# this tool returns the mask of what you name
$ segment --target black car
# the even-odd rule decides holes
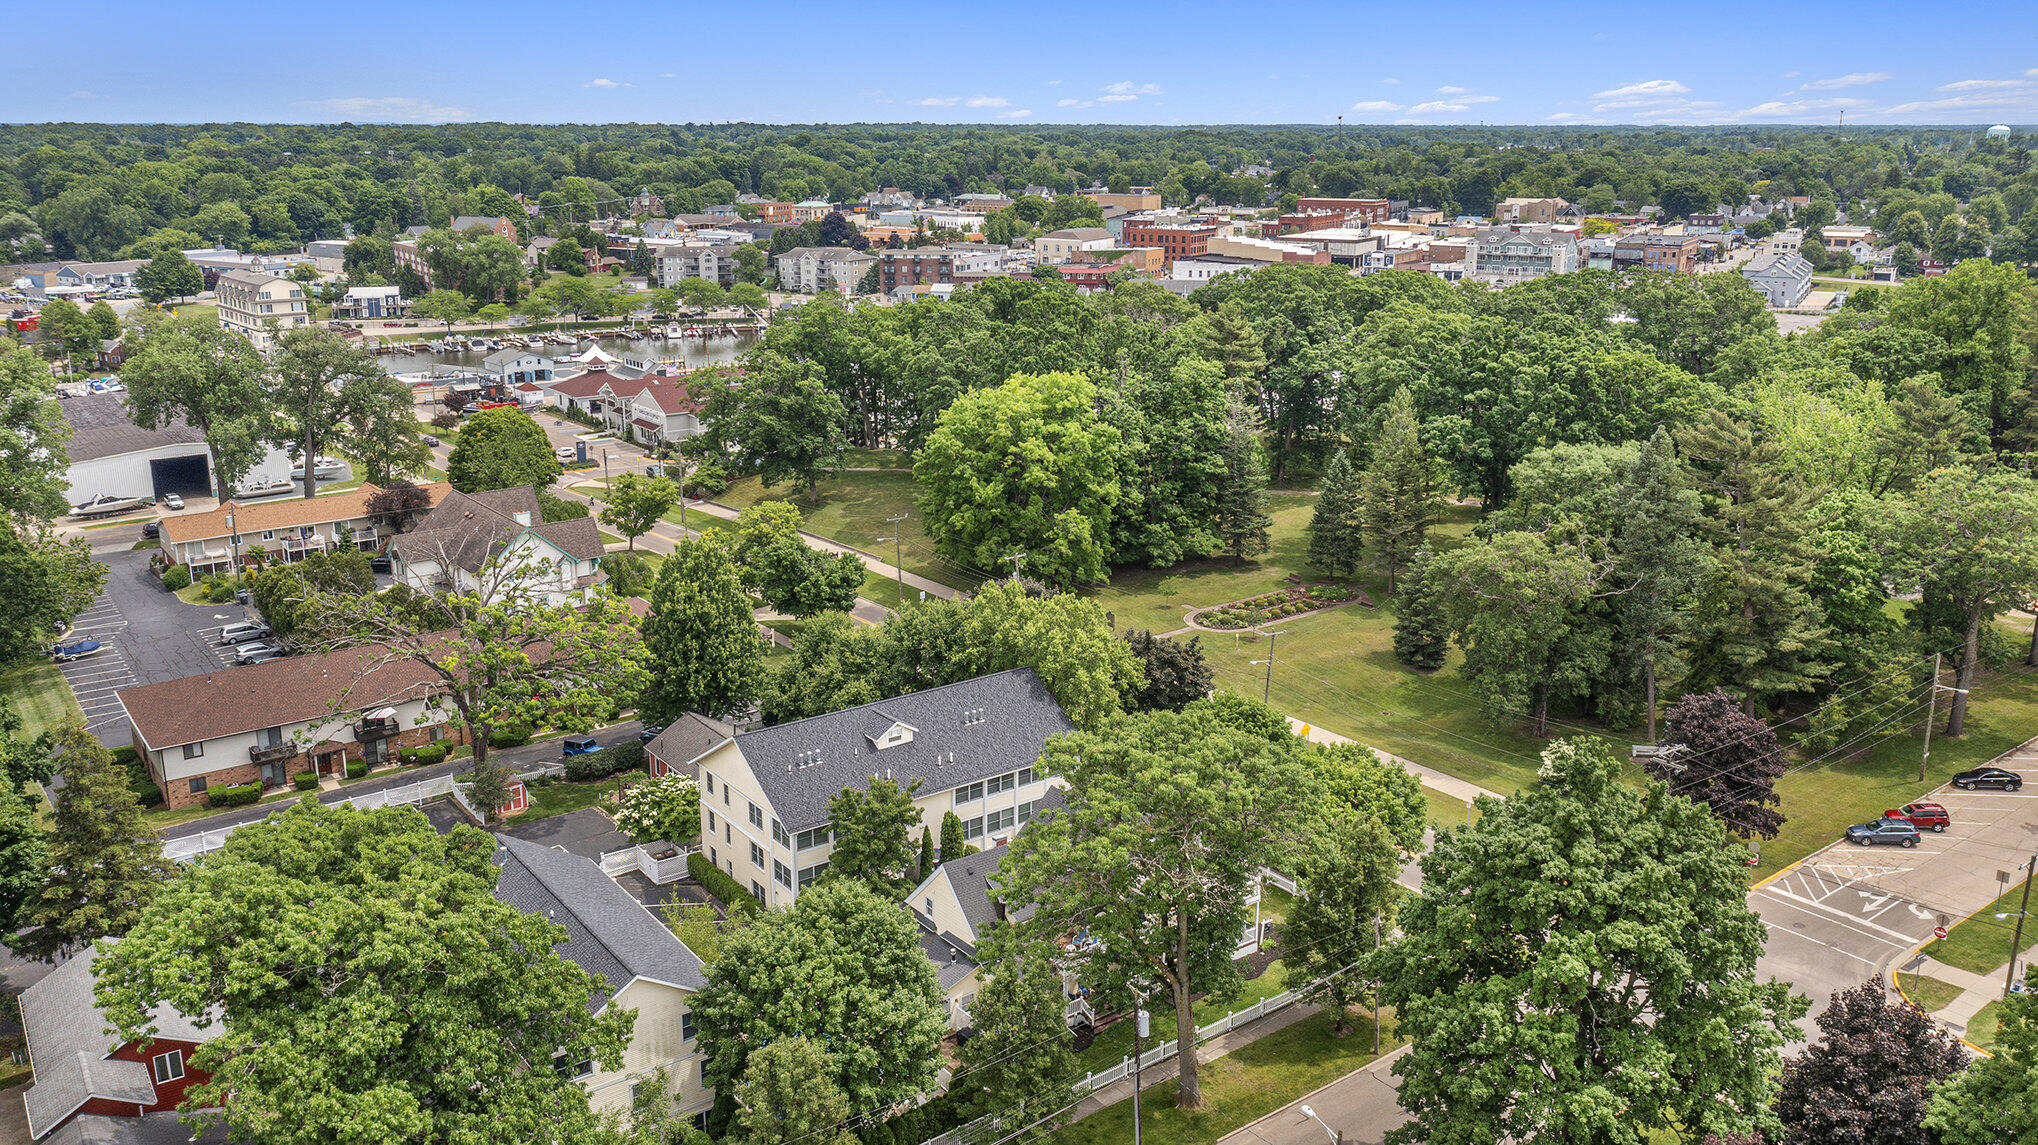
[[[392,571],[391,559],[386,555],[378,555],[370,558],[371,572],[387,574]]]
[[[160,537],[160,521],[150,521],[143,524],[141,528],[141,536],[145,539],[156,539]]]
[[[645,725],[640,729],[640,742],[648,743],[665,730],[662,725],[657,726]]]
[[[1846,836],[1849,841],[1862,846],[1882,844],[1914,847],[1919,843],[1920,833],[1916,826],[1905,820],[1885,819],[1849,826],[1846,830]]]
[[[1951,781],[1954,786],[1963,790],[1974,790],[1980,788],[1993,788],[2008,791],[2018,791],[2023,783],[2022,775],[1998,767],[1985,766],[1964,771],[1953,776]]]

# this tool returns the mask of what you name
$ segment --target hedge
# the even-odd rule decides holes
[[[347,779],[356,779],[365,776],[369,770],[369,764],[364,760],[356,759],[348,762],[345,767],[345,774]]]
[[[442,742],[425,744],[419,747],[403,749],[399,755],[400,761],[405,764],[424,766],[442,762],[449,753],[450,749],[448,745]]]
[[[756,914],[762,908],[757,899],[730,875],[712,864],[704,853],[696,852],[688,856],[688,874],[732,913]]]
[[[644,766],[644,744],[636,740],[630,740],[589,753],[568,758],[564,763],[565,776],[569,781],[583,782],[605,778]]]
[[[499,749],[520,747],[530,743],[533,729],[526,725],[513,723],[490,729],[489,735],[489,747]]]
[[[295,773],[292,777],[293,785],[299,790],[310,790],[319,786],[319,777],[315,771],[308,770]]]
[[[139,762],[139,758],[137,750],[131,746],[123,746],[113,750],[110,755],[114,763],[124,767],[131,767]]]
[[[188,566],[179,564],[172,566],[163,573],[162,580],[163,587],[167,590],[174,592],[188,587],[191,582],[191,575]]]
[[[963,1122],[959,1094],[950,1090],[889,1120],[864,1125],[856,1133],[866,1145],[916,1145],[959,1127]]]
[[[209,805],[222,808],[239,807],[253,804],[261,798],[263,787],[258,781],[245,784],[209,788],[206,793],[206,798]]]

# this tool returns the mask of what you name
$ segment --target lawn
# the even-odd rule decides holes
[[[1937,1011],[1952,1003],[1963,992],[1960,987],[1936,978],[1915,974],[1899,974],[1898,981],[1905,995],[1926,1012]]]
[[[2023,899],[2026,881],[2012,884],[2009,890],[1992,903],[1950,928],[1947,938],[1926,949],[1927,953],[1941,962],[1981,975],[1994,975],[2003,969],[2011,954],[2019,920],[2015,915]],[[2038,924],[2023,927],[2023,941],[2027,944],[2038,942]],[[2038,910],[2038,896],[2034,896],[2034,910]],[[1997,919],[1996,914],[2005,914],[2011,917]]]
[[[1478,813],[1476,807],[1470,807],[1463,801],[1425,786],[1421,789],[1428,809],[1428,818],[1431,823],[1445,827],[1458,828],[1469,825],[1477,819]]]
[[[612,778],[582,783],[557,782],[529,788],[531,798],[530,807],[505,821],[511,825],[531,822],[595,806],[607,795],[616,790],[617,782]]]
[[[1245,982],[1238,997],[1222,1004],[1203,999],[1194,1006],[1196,1024],[1200,1027],[1208,1024],[1228,1013],[1246,1008],[1287,988],[1285,965],[1276,959],[1258,978]],[[1094,1072],[1114,1064],[1131,1055],[1134,1026],[1130,1018],[1117,1021],[1099,1033],[1095,1041],[1076,1056],[1086,1071]],[[1154,1040],[1148,1046],[1174,1037],[1176,1013],[1168,1002],[1149,998],[1148,1008]]]
[[[82,720],[82,713],[56,664],[45,660],[27,660],[0,671],[0,689],[11,701],[23,720],[22,737],[31,739],[45,731],[54,731],[66,719],[74,716]]]
[[[737,478],[715,501],[740,511],[764,500],[785,500],[801,510],[805,530],[865,551],[890,564],[895,550],[890,538],[895,528],[903,526],[903,540],[897,547],[899,559],[907,571],[955,588],[974,590],[984,579],[935,555],[933,540],[925,534],[910,471],[845,473],[820,484],[817,500],[810,505],[802,488],[784,484],[766,490],[756,476]],[[887,519],[903,515],[909,519],[895,523]],[[678,522],[676,510],[666,518]]]
[[[175,809],[160,807],[144,811],[141,815],[146,826],[158,831],[188,822],[238,809],[214,807],[202,802],[196,805]],[[308,796],[316,797],[318,790],[300,791],[286,784],[251,806],[265,806],[286,803]]]
[[[1998,1031],[2004,1004],[2000,998],[1982,1007],[1969,1022],[1965,1038],[1967,1042],[1986,1050],[1993,1048]]]
[[[1206,1108],[1195,1112],[1178,1111],[1173,1103],[1179,1086],[1173,1079],[1145,1090],[1142,1099],[1142,1140],[1153,1145],[1206,1145],[1375,1059],[1370,1031],[1359,1027],[1342,1038],[1332,1036],[1330,1016],[1319,1012],[1202,1065],[1199,1072]],[[1119,1145],[1132,1139],[1130,1100],[1119,1102],[1060,1130],[1051,1139],[1060,1145]]]

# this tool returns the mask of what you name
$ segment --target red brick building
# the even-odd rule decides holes
[[[1390,202],[1386,199],[1318,197],[1305,197],[1297,199],[1296,214],[1307,214],[1323,212],[1336,212],[1342,214],[1354,224],[1389,221],[1391,215]]]
[[[1207,253],[1210,239],[1220,232],[1215,224],[1127,221],[1120,238],[1126,247],[1160,248],[1166,263],[1172,264],[1176,259],[1194,257]]]
[[[899,286],[949,284],[955,281],[955,255],[953,251],[938,246],[880,251],[880,289],[888,292]]]

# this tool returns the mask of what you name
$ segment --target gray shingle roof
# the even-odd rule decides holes
[[[607,981],[611,996],[639,977],[698,992],[706,985],[701,960],[631,894],[604,873],[594,860],[499,834],[495,860],[500,867],[495,897],[527,913],[539,915],[565,928],[569,936],[556,952]]]
[[[222,1122],[217,1122],[195,1136],[176,1112],[156,1112],[137,1117],[93,1114],[80,1115],[64,1125],[43,1141],[40,1145],[188,1145],[195,1141],[201,1145],[221,1145],[228,1140],[228,1127]]]
[[[63,400],[60,405],[73,433],[67,449],[72,463],[178,444],[201,444],[205,440],[202,432],[178,418],[157,430],[145,430],[138,427],[129,415],[121,395],[117,394],[88,394]]]
[[[484,369],[493,372],[499,371],[510,363],[525,357],[538,358],[541,362],[550,361],[543,355],[537,354],[530,350],[511,347],[496,351],[488,355],[483,362]]]
[[[733,735],[733,728],[695,713],[686,713],[676,719],[647,744],[647,753],[663,761],[670,767],[681,769]],[[696,774],[699,768],[694,768],[689,774]]]
[[[926,925],[926,920],[920,919],[922,926],[920,932],[920,946],[935,970],[940,989],[945,994],[977,968],[974,948],[958,937],[947,933],[937,934]]]
[[[22,1019],[36,1080],[23,1096],[32,1137],[39,1137],[94,1096],[151,1105],[157,1098],[146,1062],[109,1060],[105,1056],[123,1044],[94,1000],[93,964],[99,954],[91,949],[72,957],[20,995]],[[206,1042],[214,1035],[166,1006],[157,1009],[151,1017],[158,1036],[192,1042]],[[102,944],[110,947],[117,939],[102,939]]]
[[[828,800],[847,787],[867,788],[872,775],[888,776],[903,788],[920,779],[923,795],[1026,767],[1038,759],[1047,738],[1075,728],[1031,668],[1018,668],[860,706],[744,733],[735,740],[760,787],[787,830],[798,831],[828,820]],[[915,729],[911,741],[879,750],[872,744],[897,722]]]
[[[443,557],[456,567],[477,573],[524,531],[534,533],[579,560],[600,560],[604,551],[596,522],[590,517],[545,523],[533,487],[525,486],[467,494],[452,490],[411,532],[392,539],[391,552],[406,562],[438,561]],[[529,526],[519,524],[514,514],[526,513]]]

